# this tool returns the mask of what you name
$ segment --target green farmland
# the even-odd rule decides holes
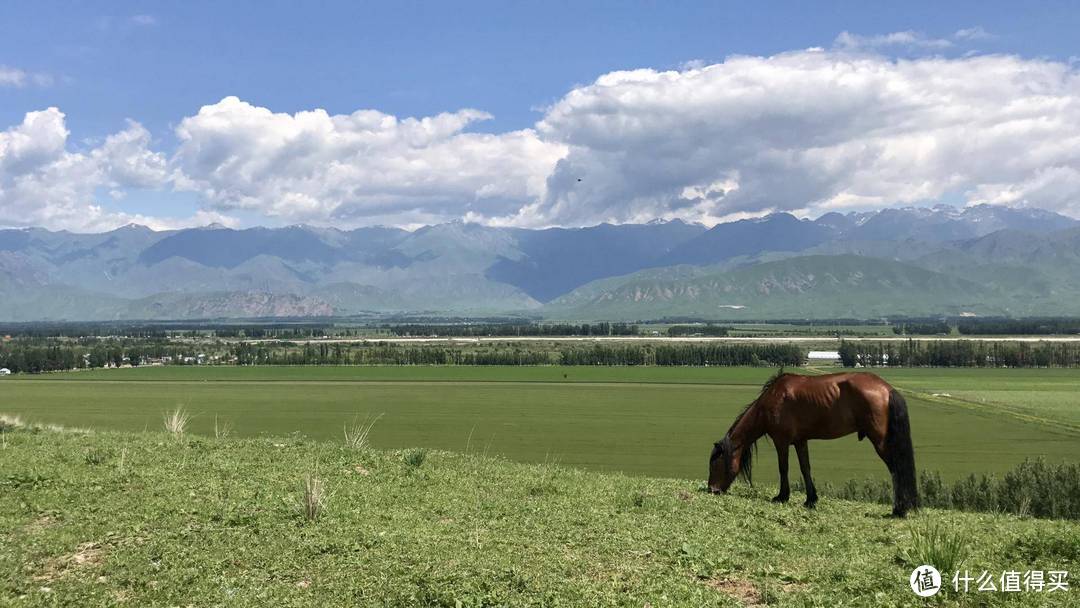
[[[28,420],[99,429],[138,431],[161,429],[163,413],[181,406],[193,415],[190,431],[211,436],[215,425],[230,425],[237,436],[276,436],[298,433],[316,440],[341,440],[345,425],[380,416],[370,436],[374,448],[421,447],[504,456],[516,461],[547,463],[657,477],[702,479],[711,443],[722,436],[741,407],[753,399],[772,370],[760,368],[359,367],[163,367],[10,377],[0,381],[0,412],[20,415]],[[901,369],[881,372],[908,394],[919,469],[940,471],[947,480],[975,473],[1007,471],[1028,457],[1043,455],[1051,462],[1080,462],[1080,371],[1066,370]],[[841,483],[851,478],[885,477],[885,469],[869,445],[852,437],[810,445],[815,475],[820,482]],[[769,443],[760,443],[759,480],[775,484],[775,455]]]

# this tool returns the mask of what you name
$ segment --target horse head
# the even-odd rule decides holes
[[[709,459],[709,471],[708,488],[711,493],[726,493],[737,476],[742,475],[749,483],[751,467],[751,452],[750,448],[736,449],[732,442],[730,433],[721,440],[715,443]]]

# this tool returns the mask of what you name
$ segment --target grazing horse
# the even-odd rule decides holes
[[[868,438],[892,475],[894,494],[893,516],[902,517],[910,510],[918,508],[914,458],[907,407],[904,398],[883,379],[872,373],[839,373],[817,376],[786,374],[781,370],[764,385],[759,396],[740,413],[724,438],[716,443],[710,457],[709,492],[724,493],[739,474],[750,483],[753,448],[760,437],[768,435],[776,447],[779,467],[780,490],[773,502],[786,502],[789,497],[788,464],[789,446],[795,446],[806,489],[806,506],[812,508],[817,503],[817,495],[811,475],[808,448],[808,439],[833,439],[858,432],[858,439]]]

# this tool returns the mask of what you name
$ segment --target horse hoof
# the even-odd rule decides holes
[[[778,495],[770,500],[775,503],[787,503],[790,497],[786,495]]]
[[[814,509],[816,505],[817,501],[813,501],[808,501],[804,503],[804,506],[808,509]]]

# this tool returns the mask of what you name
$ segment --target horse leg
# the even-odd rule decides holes
[[[803,440],[795,443],[795,446],[806,489],[806,499],[805,506],[808,508],[814,508],[818,499],[815,487],[811,476],[811,472],[807,441]]]
[[[790,492],[788,472],[789,446],[787,443],[775,442],[777,453],[780,483],[780,490],[778,495],[771,500],[775,503],[786,503],[789,498]]]

